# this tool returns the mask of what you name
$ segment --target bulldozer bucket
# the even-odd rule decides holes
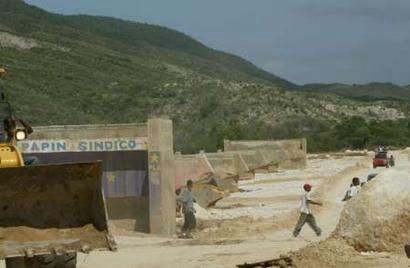
[[[23,256],[30,257],[37,255],[67,253],[80,251],[103,250],[115,250],[115,243],[109,232],[105,202],[102,190],[102,175],[101,162],[54,165],[42,165],[0,169],[0,259]]]

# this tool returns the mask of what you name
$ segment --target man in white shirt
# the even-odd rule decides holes
[[[351,199],[352,197],[356,195],[360,192],[361,186],[360,179],[358,177],[354,177],[352,180],[352,183],[350,187],[346,193],[346,194],[343,200],[341,201],[346,201]]]
[[[301,213],[298,221],[293,232],[293,236],[296,237],[298,236],[301,230],[305,223],[309,223],[307,224],[313,229],[317,236],[321,236],[321,229],[317,226],[315,218],[313,215],[309,205],[311,204],[315,205],[322,206],[322,203],[313,201],[309,198],[309,193],[311,190],[312,186],[310,184],[306,184],[303,186],[305,193],[302,195],[301,200],[301,205],[300,209]]]

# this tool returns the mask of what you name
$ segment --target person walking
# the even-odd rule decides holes
[[[393,167],[395,166],[395,159],[393,155],[391,155],[389,159],[389,164],[392,168]]]
[[[301,230],[305,223],[309,223],[307,224],[313,229],[317,236],[321,235],[322,231],[318,226],[310,208],[310,204],[321,206],[322,206],[322,203],[311,200],[309,196],[309,192],[311,191],[312,185],[308,184],[306,184],[302,187],[304,188],[304,193],[301,198],[300,215],[300,216],[293,232],[293,236],[296,237],[298,236]]]
[[[177,198],[177,201],[181,202],[183,206],[182,208],[184,215],[184,224],[181,230],[183,239],[184,238],[192,238],[191,231],[195,229],[196,225],[195,211],[194,204],[194,199],[192,193],[193,182],[192,180],[188,180],[186,189],[183,189],[180,194]]]

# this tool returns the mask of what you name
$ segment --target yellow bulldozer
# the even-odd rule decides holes
[[[56,267],[69,268],[76,267],[77,252],[87,253],[93,250],[115,250],[115,242],[109,232],[106,207],[102,187],[102,171],[101,162],[48,165],[36,163],[35,159],[24,156],[16,144],[26,138],[33,130],[26,122],[14,116],[10,105],[1,93],[0,109],[0,259],[5,259],[7,268],[46,268]]]

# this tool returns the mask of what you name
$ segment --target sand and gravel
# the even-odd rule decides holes
[[[297,251],[290,254],[295,267],[343,267],[347,268],[356,267],[406,267],[410,266],[410,261],[405,258],[403,249],[404,245],[410,242],[410,231],[409,227],[410,219],[410,168],[405,158],[400,157],[401,165],[397,167],[383,170],[371,181],[364,186],[359,194],[347,202],[341,214],[336,228],[329,238],[318,243],[313,243]]]
[[[396,184],[395,195],[380,199],[389,179],[380,183],[381,179],[390,174],[408,173],[409,165],[407,153],[397,153],[397,167],[387,170],[380,168],[372,170],[370,156],[353,156],[322,159],[309,159],[307,169],[284,171],[268,174],[259,174],[255,180],[241,182],[240,188],[244,190],[218,202],[215,208],[198,210],[198,230],[192,240],[172,238],[163,238],[152,235],[131,233],[118,227],[114,232],[119,248],[119,252],[92,252],[88,255],[79,255],[78,267],[84,268],[99,267],[120,267],[124,268],[147,267],[211,267],[215,268],[230,267],[247,262],[259,261],[278,257],[282,254],[290,254],[298,267],[408,267],[409,263],[395,243],[402,243],[407,237],[401,235],[391,236],[392,232],[396,233],[407,219],[396,221],[403,215],[402,208],[395,202],[407,202],[400,190],[408,186],[397,187],[400,183]],[[296,222],[298,215],[299,198],[302,192],[300,187],[307,182],[312,183],[314,187],[313,198],[324,202],[324,207],[314,207],[313,211],[323,232],[322,237],[317,237],[306,225],[298,238],[293,238],[291,232]],[[353,177],[358,176],[365,182],[367,175],[375,172],[380,173],[377,179],[365,186],[360,196],[349,201],[347,205],[341,201]],[[374,213],[366,217],[358,212],[366,207],[366,202],[373,202],[376,197],[378,202],[370,206],[380,210],[380,214]],[[373,221],[382,217],[393,226],[384,231],[369,233],[368,228],[376,228],[385,225]],[[367,244],[357,242],[370,238],[375,240],[379,237],[389,238],[380,240],[371,247]],[[358,214],[367,225],[355,222]],[[396,207],[387,213],[382,212],[392,206]]]

